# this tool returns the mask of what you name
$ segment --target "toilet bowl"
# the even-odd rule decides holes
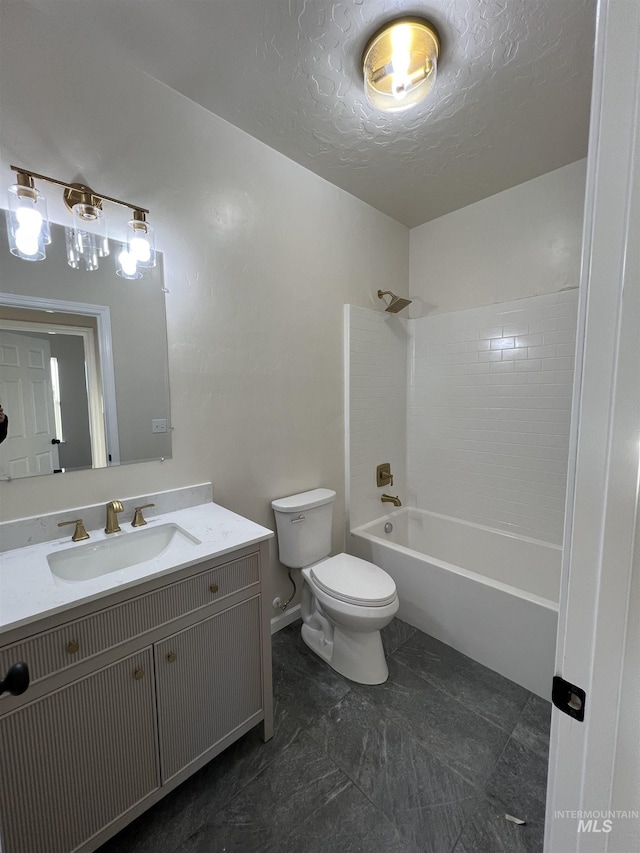
[[[280,560],[289,567],[302,569],[303,584],[301,606],[302,624],[301,635],[306,645],[335,670],[351,680],[365,684],[379,684],[387,680],[388,672],[380,632],[393,618],[399,606],[395,583],[387,573],[372,563],[343,553],[330,558],[332,507],[336,492],[326,489],[316,489],[272,502],[277,525]]]

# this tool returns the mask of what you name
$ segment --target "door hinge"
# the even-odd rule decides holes
[[[586,695],[584,690],[570,683],[559,676],[554,676],[553,680],[552,695],[552,702],[557,708],[578,721],[582,722],[584,719],[584,714]]]

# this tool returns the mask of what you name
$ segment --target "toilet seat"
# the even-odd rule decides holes
[[[361,606],[380,607],[387,605],[396,600],[397,594],[394,581],[386,572],[368,561],[343,553],[320,562],[310,568],[310,574],[315,584],[329,596],[344,602]]]

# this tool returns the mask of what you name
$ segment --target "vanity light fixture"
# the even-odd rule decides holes
[[[143,268],[150,268],[154,267],[156,263],[155,248],[155,242],[153,228],[146,222],[146,212],[139,209],[134,210],[133,219],[128,223],[129,233],[129,239],[128,250],[130,255],[137,262],[137,266]]]
[[[431,91],[435,82],[438,58],[440,53],[440,40],[436,29],[428,21],[418,18],[400,18],[388,23],[372,37],[365,48],[362,59],[365,93],[370,104],[377,109],[390,112],[405,110],[423,100]]]
[[[32,261],[43,260],[46,256],[46,244],[50,242],[50,232],[45,199],[35,187],[33,178],[29,173],[18,171],[17,182],[9,187],[8,196],[7,227],[10,253],[20,258]]]
[[[64,187],[63,200],[73,217],[73,225],[65,227],[66,253],[69,266],[76,269],[82,267],[88,271],[98,269],[99,259],[109,255],[109,243],[103,206],[105,201],[133,210],[133,217],[129,224],[129,244],[117,257],[117,274],[128,279],[141,278],[140,270],[155,267],[156,257],[153,230],[147,221],[147,209],[96,192],[84,184],[68,183],[19,167],[10,166],[17,175],[17,183],[9,187],[9,207],[7,211],[8,237],[11,254],[27,260],[43,260],[46,256],[46,246],[51,240],[45,199],[35,187],[35,179]]]
[[[137,260],[131,253],[127,246],[123,246],[118,255],[117,261],[116,274],[120,277],[132,280],[141,278],[142,274],[138,268]]]

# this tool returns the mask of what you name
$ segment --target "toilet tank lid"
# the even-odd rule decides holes
[[[330,489],[319,488],[272,501],[271,506],[276,511],[290,513],[306,510],[332,502],[336,496],[336,492]]]

